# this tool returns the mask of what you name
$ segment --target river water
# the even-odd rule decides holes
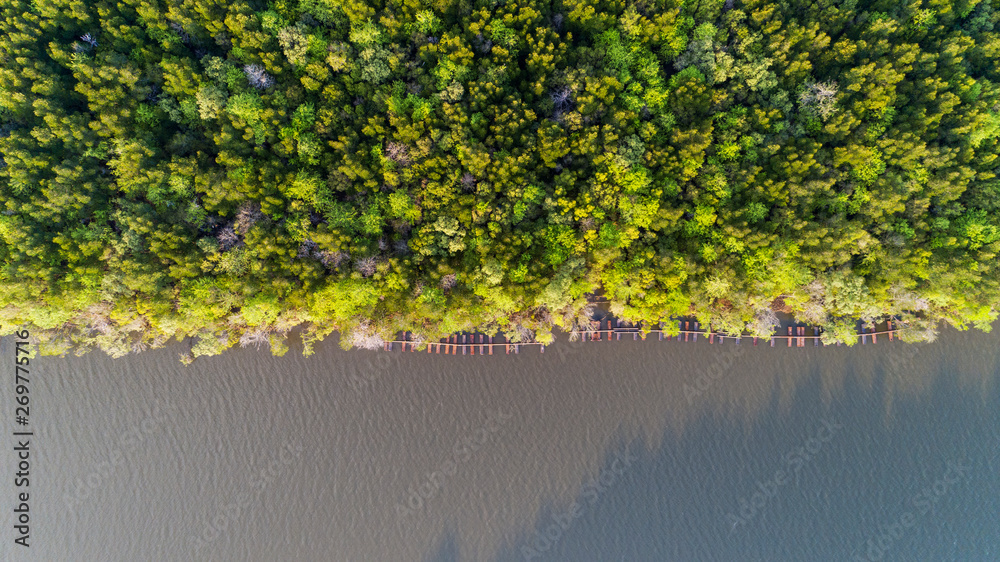
[[[4,559],[69,560],[598,561],[1000,560],[1000,335],[948,330],[934,344],[869,343],[865,346],[804,348],[649,341],[559,342],[545,350],[523,349],[519,355],[449,356],[421,353],[342,351],[332,339],[306,359],[296,347],[282,359],[263,351],[239,349],[183,367],[178,360],[182,345],[113,360],[100,353],[32,360],[31,548],[13,545],[14,416],[5,414],[3,554]],[[13,411],[13,366],[0,396],[4,412]],[[0,358],[9,365],[15,354],[9,338],[0,345]]]

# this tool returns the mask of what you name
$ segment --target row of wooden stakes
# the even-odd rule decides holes
[[[541,345],[541,352],[544,353],[545,346],[536,342],[526,343],[512,343],[504,336],[498,336],[503,342],[494,343],[494,336],[487,336],[483,334],[462,334],[450,335],[437,342],[426,343],[426,350],[428,354],[433,353],[440,354],[443,350],[445,355],[458,355],[460,348],[462,356],[470,353],[476,355],[477,347],[480,355],[494,355],[494,346],[504,346],[506,354],[514,353],[518,355],[521,345]],[[386,342],[384,349],[392,352],[396,343],[401,344],[402,351],[416,352],[418,346],[423,345],[423,342],[416,342],[409,339],[410,334],[406,331],[400,340]],[[478,335],[478,342],[474,341]]]
[[[710,328],[706,330],[700,330],[699,322],[685,321],[679,321],[679,333],[677,337],[678,341],[697,341],[699,335],[707,336],[710,344],[725,343],[725,339],[734,340],[738,344],[745,338],[752,338],[754,346],[758,344],[759,336],[734,336],[713,332]],[[616,327],[611,320],[607,320],[607,330],[597,330],[588,332],[590,341],[602,341],[603,334],[607,333],[609,342],[613,333],[616,340],[620,340],[622,335],[631,333],[634,339],[646,339],[646,333],[657,333],[660,341],[665,340],[669,341],[673,338],[662,329],[648,330],[644,333],[640,328],[628,328]],[[774,347],[778,339],[787,339],[787,347],[792,347],[794,340],[796,347],[804,347],[806,339],[811,339],[815,347],[821,345],[821,329],[817,327],[812,327],[813,336],[806,336],[806,326],[787,326],[787,335],[772,335],[770,339],[770,346]],[[862,326],[861,331],[858,335],[862,344],[867,344],[870,336],[873,344],[877,342],[877,336],[881,334],[886,335],[891,343],[898,334],[899,327],[893,327],[893,320],[887,320],[887,330],[880,331]],[[835,344],[840,347],[841,342]]]
[[[493,355],[495,346],[503,346],[506,354],[518,354],[522,345],[538,345],[543,354],[546,346],[537,342],[512,343],[504,336],[495,336],[502,341],[494,343],[494,337],[479,333],[469,334],[455,334],[435,342],[428,343],[413,341],[409,332],[404,332],[399,340],[385,342],[384,349],[392,352],[396,344],[400,344],[402,351],[416,352],[418,347],[425,345],[427,353],[458,355],[460,349],[462,355]],[[648,333],[657,333],[660,341],[670,341],[673,337],[661,328],[644,331],[637,327],[625,326],[618,326],[616,321],[607,319],[607,329],[599,329],[602,322],[598,322],[598,329],[583,333],[583,341],[603,341],[605,333],[608,341],[616,340],[620,341],[623,335],[632,334],[633,340],[644,339]],[[715,332],[711,328],[702,331],[698,322],[688,321],[679,321],[677,341],[697,341],[699,336],[707,336],[709,344],[722,344],[729,340],[734,340],[738,344],[745,338],[751,338],[756,347],[759,338],[755,336],[733,336]],[[804,347],[807,339],[812,340],[814,346],[821,346],[821,328],[812,326],[812,335],[806,335],[807,326],[788,326],[786,335],[773,335],[770,339],[770,346],[774,348],[777,340],[786,339],[788,347]],[[898,334],[899,328],[889,319],[886,330],[880,331],[864,327],[858,335],[862,344],[867,344],[869,336],[873,344],[877,343],[878,335],[885,335],[891,343]]]

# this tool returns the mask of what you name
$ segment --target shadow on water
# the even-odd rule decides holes
[[[749,425],[717,411],[689,421],[681,435],[665,433],[658,446],[649,448],[645,437],[619,437],[606,453],[601,468],[585,477],[572,500],[548,500],[528,528],[500,547],[496,562],[543,560],[589,561],[744,560],[996,560],[996,522],[1000,516],[1000,476],[996,467],[1000,436],[1000,397],[995,386],[996,363],[978,388],[960,387],[956,375],[967,383],[976,376],[941,362],[931,370],[913,365],[918,354],[904,348],[891,350],[874,372],[847,362],[846,376],[832,400],[819,362],[814,360],[786,408],[778,383]],[[900,383],[909,374],[910,388]]]
[[[459,562],[461,561],[457,538],[454,531],[446,531],[439,542],[439,546],[434,550],[432,554],[425,558],[425,562]]]

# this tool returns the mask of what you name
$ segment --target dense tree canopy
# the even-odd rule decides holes
[[[551,0],[90,0],[6,0],[0,7],[0,316],[3,331],[32,325],[53,352],[98,346],[116,355],[193,335],[193,356],[215,353],[235,344],[268,344],[280,354],[287,330],[302,325],[307,345],[339,329],[347,342],[363,345],[405,329],[427,338],[474,327],[547,342],[553,327],[578,330],[587,312],[586,295],[602,288],[619,317],[648,323],[688,314],[729,333],[770,334],[774,310],[783,309],[839,338],[856,321],[898,315],[920,336],[939,321],[988,329],[1000,297],[996,257],[1000,244],[1000,0]]]

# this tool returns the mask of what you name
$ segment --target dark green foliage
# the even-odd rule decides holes
[[[196,336],[195,355],[217,352],[235,344],[284,346],[273,336],[303,325],[308,346],[338,328],[359,346],[404,329],[429,337],[475,326],[546,340],[553,325],[579,330],[587,292],[602,288],[620,317],[647,322],[689,313],[730,332],[770,330],[773,306],[841,335],[848,320],[900,315],[915,327],[939,321],[988,328],[1000,293],[996,261],[1000,243],[1000,73],[1000,4],[996,0],[892,3],[749,0],[494,2],[391,3],[317,0],[148,2],[9,0],[0,7],[0,322],[5,332],[30,323],[54,351],[95,345],[115,354],[161,345],[172,337]]]

